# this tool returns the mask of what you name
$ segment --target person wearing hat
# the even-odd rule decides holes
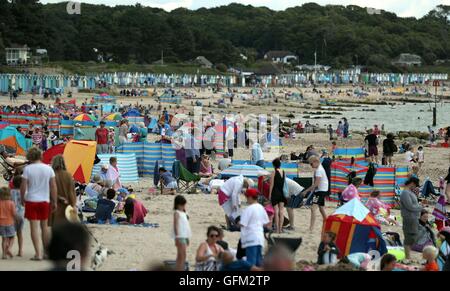
[[[107,124],[103,121],[100,122],[100,127],[96,129],[95,135],[95,139],[97,143],[97,154],[107,154],[108,152],[108,138],[109,134],[108,129],[105,128],[105,124]]]
[[[80,123],[76,123],[74,127],[74,139],[77,140],[82,140],[85,135],[81,128],[81,124]]]
[[[252,187],[254,183],[251,179],[244,178],[242,174],[229,179],[222,185],[218,191],[218,198],[220,206],[224,209],[227,228],[230,229],[231,227],[231,221],[235,221],[235,219],[239,216],[240,212],[240,195],[243,189],[247,189]]]
[[[245,195],[249,206],[242,211],[241,217],[239,223],[241,227],[241,236],[240,236],[242,248],[245,248],[246,259],[249,264],[259,267],[263,265],[262,254],[265,240],[264,237],[264,227],[270,227],[270,221],[266,211],[262,205],[258,203],[257,199],[259,194],[257,189],[250,188],[246,190]]]
[[[102,184],[103,184],[101,179],[100,176],[101,175],[94,175],[91,182],[89,183],[88,184],[85,189],[85,193],[91,198],[95,198],[96,199],[101,194],[103,189]]]

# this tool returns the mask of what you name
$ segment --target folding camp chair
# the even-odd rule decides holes
[[[182,165],[180,161],[176,160],[175,160],[172,167],[172,173],[178,184],[178,190],[182,192],[191,193],[192,191],[200,180],[200,176],[197,175],[190,172]]]

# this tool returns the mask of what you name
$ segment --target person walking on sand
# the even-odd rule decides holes
[[[43,255],[39,240],[39,225],[41,230],[41,239],[43,247],[46,248],[49,240],[48,219],[51,211],[55,212],[57,209],[57,189],[54,169],[49,166],[42,163],[42,152],[36,148],[31,148],[28,152],[26,156],[30,164],[25,167],[23,173],[21,186],[20,190],[21,198],[25,205],[25,218],[29,220],[30,224],[31,236],[32,242],[35,250],[35,254],[32,260],[41,260]]]
[[[392,160],[394,153],[395,153],[399,150],[398,149],[394,141],[394,136],[392,133],[388,133],[386,138],[383,142],[383,155],[385,159],[385,163],[389,166],[392,166],[393,164],[393,160]]]
[[[64,159],[62,155],[56,155],[52,160],[52,167],[55,173],[55,178],[57,189],[57,211],[52,213],[49,223],[50,226],[67,222],[67,219],[65,214],[67,206],[72,206],[75,210],[76,206],[76,197],[75,190],[74,181],[71,174],[67,170],[66,165]]]
[[[314,228],[316,217],[317,209],[319,209],[324,222],[327,217],[325,210],[325,198],[328,193],[328,179],[325,170],[321,164],[320,158],[316,156],[313,156],[308,159],[310,165],[314,171],[314,182],[310,187],[305,190],[305,193],[313,192],[313,197],[311,210],[310,229],[311,233]]]
[[[368,155],[371,162],[378,163],[378,138],[376,134],[374,132],[372,128],[371,130],[370,128],[369,133],[365,138],[365,142],[367,143],[368,149]]]

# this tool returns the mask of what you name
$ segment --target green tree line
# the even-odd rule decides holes
[[[25,44],[33,48],[46,48],[51,61],[96,61],[98,53],[112,58],[114,62],[127,63],[149,64],[160,59],[162,50],[166,62],[186,62],[202,54],[214,63],[222,63],[228,65],[249,65],[270,50],[288,50],[298,55],[300,64],[314,62],[314,52],[317,52],[318,62],[338,69],[357,64],[380,69],[389,69],[391,59],[402,53],[413,53],[421,56],[426,64],[431,65],[438,59],[450,59],[450,6],[440,5],[420,19],[399,17],[392,13],[383,11],[379,14],[368,14],[367,9],[356,6],[321,5],[310,3],[280,11],[274,11],[264,7],[255,7],[236,4],[207,9],[190,10],[181,8],[169,12],[139,5],[110,7],[102,5],[81,4],[81,14],[68,15],[65,3],[43,5],[37,0],[0,0],[0,54],[4,54],[4,48],[16,44]],[[245,54],[249,60],[243,61],[239,54]]]

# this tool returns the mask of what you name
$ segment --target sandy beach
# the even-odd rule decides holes
[[[140,177],[139,183],[128,184],[136,191],[137,198],[150,210],[144,221],[151,223],[159,223],[159,228],[148,228],[129,226],[103,225],[86,225],[102,246],[106,247],[111,253],[99,270],[146,270],[153,264],[175,259],[176,249],[170,235],[172,227],[174,197],[150,194],[149,189],[154,186],[152,176]],[[268,100],[235,100],[233,107],[222,109],[212,105],[224,93],[201,92],[191,89],[181,89],[181,91],[190,91],[195,93],[204,106],[203,113],[211,111],[215,114],[222,112],[234,112],[264,114],[277,113],[283,121],[287,121],[289,114],[304,116],[304,112],[317,111],[320,94],[312,94],[311,89],[285,88],[292,92],[302,91],[305,97],[304,101],[292,101],[284,100],[284,94],[280,93],[283,88],[275,88],[274,91],[280,96],[278,104],[271,101],[269,106]],[[195,264],[195,252],[200,243],[206,239],[206,228],[211,225],[219,226],[225,224],[223,211],[219,205],[216,194],[186,194],[188,212],[193,235],[188,251],[188,261],[192,268]],[[296,261],[303,260],[316,262],[317,258],[317,248],[320,241],[321,219],[318,214],[318,222],[313,232],[309,232],[310,209],[295,209],[295,218],[296,230],[284,235],[291,237],[303,237],[303,243],[296,253]],[[450,164],[450,148],[425,147],[425,163],[418,174],[421,179],[430,178],[435,185],[440,176],[445,176]],[[29,260],[33,254],[29,231],[28,221],[24,229],[25,244],[24,248],[25,254],[23,258],[16,257],[11,260],[0,260],[0,270],[47,270],[51,264],[47,261],[35,262]],[[326,133],[313,133],[311,134],[298,134],[295,140],[283,138],[282,154],[286,154],[304,152],[308,145],[313,145],[318,149],[331,149],[331,144]],[[119,97],[116,103],[131,104],[151,104],[156,106],[157,102],[152,97]],[[363,134],[354,133],[351,140],[337,141],[338,147],[360,147],[365,143]],[[385,100],[396,103],[399,96],[384,96],[374,92],[365,100],[371,102]],[[231,247],[236,248],[240,232],[225,232],[225,239]],[[250,155],[249,150],[237,149],[234,159],[249,159]],[[313,176],[308,164],[300,164],[300,176],[305,177]],[[343,94],[334,96],[339,102],[352,100],[357,103],[357,99]],[[382,231],[393,231],[402,234],[401,226],[382,226]],[[75,97],[79,104],[86,98],[91,98],[94,94],[76,93]],[[397,165],[405,165],[403,154],[396,154],[393,159]],[[336,203],[327,202],[326,213],[331,214],[336,208]],[[341,111],[342,114],[329,121],[335,129],[338,119],[346,116],[346,111]],[[186,112],[192,109],[192,100],[184,99],[182,105],[186,108]],[[20,96],[18,104],[29,102],[31,96]],[[424,121],[423,126],[416,131],[426,131],[426,127],[430,123]],[[5,97],[0,97],[1,104],[9,104]],[[420,260],[420,253],[413,253],[414,260]],[[47,104],[53,101],[42,100],[39,96],[36,100]],[[172,112],[175,106],[164,105]],[[350,120],[350,131],[353,124],[359,120]],[[449,99],[441,102],[448,106]],[[395,125],[389,124],[389,129],[394,129]],[[0,186],[6,185],[5,181],[1,181]],[[162,94],[162,89],[158,89],[158,95]],[[448,97],[450,92],[446,91],[444,95]],[[394,214],[399,216],[399,211],[395,210]],[[325,92],[328,88],[319,88]],[[16,252],[17,242],[13,248]],[[300,118],[304,124],[306,119]],[[380,119],[379,124],[385,123]],[[348,106],[345,110],[352,110]],[[95,249],[94,242],[91,249]],[[380,145],[379,151],[383,152]],[[414,112],[409,113],[414,116]]]

